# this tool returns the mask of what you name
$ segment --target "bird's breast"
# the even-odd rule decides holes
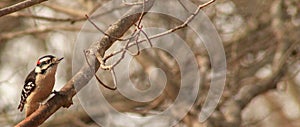
[[[40,102],[40,103],[47,99],[48,97],[51,93],[53,89],[55,82],[55,73],[51,73],[48,75],[41,75],[37,77],[35,83],[40,85],[36,85],[35,90],[28,96],[27,103],[36,102]]]

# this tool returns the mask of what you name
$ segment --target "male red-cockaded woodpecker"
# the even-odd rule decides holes
[[[50,55],[46,55],[46,56],[41,57],[37,62],[35,69],[31,71],[25,80],[25,83],[22,91],[20,103],[18,107],[18,108],[22,113],[22,111],[25,105],[26,117],[27,117],[31,114],[36,110],[37,110],[42,102],[46,100],[51,93],[55,83],[55,76],[57,68],[58,65],[63,58],[57,58],[54,56]]]

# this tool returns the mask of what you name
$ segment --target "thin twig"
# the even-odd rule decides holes
[[[150,40],[153,39],[169,34],[183,28],[187,26],[187,24],[191,22],[200,11],[203,8],[209,5],[215,1],[216,0],[211,0],[207,2],[198,6],[196,10],[188,17],[184,23],[178,26],[177,26],[174,28],[161,33],[155,35],[151,37],[149,37]],[[142,42],[146,40],[144,40],[139,41]]]
[[[117,82],[116,75],[114,69],[113,70],[112,68],[111,73],[113,80],[114,85],[115,84],[114,88],[117,89]]]
[[[91,66],[89,61],[87,57],[88,56],[86,55],[91,53],[87,50],[84,51],[85,59],[88,65],[91,69],[95,70],[94,73],[94,75],[99,83],[104,87],[111,90],[115,90],[118,88],[116,86],[112,87],[110,87],[103,82],[101,80],[97,75],[96,72],[97,74],[97,70],[93,69],[92,66]]]
[[[130,43],[127,42],[126,44],[124,49],[120,49],[120,50],[113,53],[112,53],[106,57],[103,58],[102,62],[104,62],[104,64],[101,64],[100,67],[105,70],[109,70],[118,64],[124,57],[125,53],[124,51],[128,51],[127,49],[138,44],[139,43],[141,43],[145,41],[149,42],[150,46],[152,47],[150,40],[153,39],[169,34],[183,28],[187,26],[187,24],[191,22],[200,11],[202,8],[207,6],[215,1],[216,0],[211,0],[206,3],[199,5],[195,11],[188,17],[184,23],[178,26],[174,27],[174,28],[158,34],[154,35],[150,37],[149,38],[145,32],[140,30],[146,37],[147,38],[140,41],[135,41],[137,42],[129,45],[126,45]],[[120,58],[113,64],[108,66],[104,65],[106,60],[109,58],[110,58],[115,55],[120,54],[118,53],[122,53]],[[139,22],[141,22],[142,16],[139,17],[138,26],[137,24],[136,27],[135,31],[140,28],[139,27],[140,23]]]
[[[147,43],[151,46],[149,47],[153,47],[153,46],[150,39],[144,30],[141,30],[142,34],[145,36],[146,40],[146,42],[149,42]],[[138,43],[139,42],[135,43],[138,44]]]
[[[178,1],[180,4],[184,9],[186,11],[190,13],[188,9],[186,7],[181,1],[182,0],[178,0]]]
[[[74,31],[78,31],[83,30],[80,27],[76,26],[68,26],[64,25],[62,26],[43,26],[34,28],[30,28],[25,30],[13,32],[5,33],[0,33],[0,40],[5,40],[13,38],[20,36],[22,36],[30,34],[43,33],[52,31],[57,30]]]
[[[107,36],[110,37],[119,41],[126,41],[130,39],[131,38],[127,38],[125,39],[119,38],[109,35],[102,30],[90,19],[88,15],[85,15],[86,18],[98,31]]]
[[[76,23],[74,22],[79,22],[87,20],[85,16],[81,16],[72,18],[71,17],[67,18],[61,18],[51,17],[35,15],[26,13],[15,12],[17,13],[13,13],[7,16],[15,17],[19,17],[32,18],[40,20],[43,20],[51,22],[71,22],[71,24]],[[122,6],[120,7],[114,8],[110,10],[97,14],[94,15],[90,17],[90,19],[94,19],[107,14],[112,12],[118,9],[126,8],[124,7],[126,6]],[[90,10],[89,15],[91,12]]]
[[[125,52],[127,52],[131,55],[135,56],[139,54],[140,52],[138,44],[138,40],[140,35],[141,30],[143,32],[143,34],[147,34],[143,31],[142,30],[142,28],[141,24],[143,16],[145,12],[145,0],[143,0],[143,6],[142,10],[143,10],[139,17],[137,24],[135,24],[136,27],[134,31],[128,39],[129,39],[125,45],[122,49],[116,52],[112,53],[104,58],[102,59],[100,67],[105,70],[109,70],[115,66],[124,58]],[[109,66],[106,66],[105,64],[107,60],[116,54],[120,53],[123,52],[120,58],[113,64]],[[130,43],[132,38],[136,38],[135,40],[135,44],[137,47],[137,53],[132,53],[128,50],[129,46]],[[91,22],[98,30],[104,34],[103,31],[92,22]]]
[[[155,39],[159,37],[167,35],[176,31],[185,27],[187,27],[187,24],[191,22],[200,11],[203,8],[209,5],[215,1],[216,0],[211,0],[207,2],[198,6],[196,10],[186,19],[184,23],[173,28],[168,30],[152,36],[150,37],[146,36],[146,39],[141,40],[136,43],[142,43],[146,41],[148,41],[151,46],[153,45],[151,44],[150,40]],[[128,47],[128,48],[137,45],[135,44],[130,44]],[[114,53],[116,54],[115,55],[120,53],[123,51],[118,51]],[[143,30],[142,32],[144,33]],[[144,35],[146,35],[145,33]]]
[[[0,17],[1,17],[8,14],[15,12],[16,12],[25,8],[27,8],[34,5],[47,1],[48,0],[27,0],[23,1],[19,3],[12,5],[11,6],[0,9]]]
[[[17,12],[19,13],[14,13],[7,16],[18,17],[33,18],[33,19],[44,20],[52,22],[69,22],[73,23],[77,21],[83,21],[87,19],[85,17],[69,18],[61,18],[51,17],[43,16],[35,15],[27,13],[21,13]]]
[[[152,47],[152,44],[150,40],[155,38],[163,36],[185,27],[187,26],[187,24],[193,20],[195,16],[199,13],[202,8],[214,2],[214,0],[212,0],[204,4],[198,6],[198,7],[194,13],[189,17],[187,19],[184,23],[174,28],[159,34],[153,36],[149,38],[146,33],[142,30],[141,22],[144,14],[145,0],[143,0],[143,12],[142,12],[136,25],[135,24],[136,28],[127,41],[124,47],[118,51],[110,54],[102,59],[96,56],[98,60],[100,63],[100,68],[106,70],[110,70],[112,73],[113,78],[115,85],[116,86],[117,86],[115,77],[113,69],[116,65],[120,63],[123,58],[124,60],[125,54],[127,51],[129,54],[134,56],[139,54],[140,52],[140,50],[138,44],[139,43],[146,41],[148,42],[151,47]],[[107,60],[112,57],[120,53],[121,53],[122,53],[120,58],[111,65],[105,65]],[[108,35],[103,31],[95,24],[91,21],[87,15],[86,16],[87,18],[94,27],[96,27],[99,31],[107,36],[112,37]],[[129,47],[133,46],[136,45],[138,50],[135,54],[130,52],[128,49]],[[141,31],[146,38],[146,40],[138,41]],[[136,39],[133,44],[129,45],[131,41],[135,36]],[[119,40],[121,39],[114,37],[113,36],[114,39]],[[100,78],[99,81],[100,82],[101,82]],[[120,40],[124,41],[123,39]],[[98,78],[97,75],[96,78]]]
[[[137,34],[136,38],[134,42],[137,48],[137,52],[135,53],[133,53],[130,51],[129,50],[126,46],[125,50],[132,56],[136,56],[140,54],[140,49],[138,43],[137,44],[140,34],[140,30]]]
[[[117,86],[117,81],[114,70],[114,67],[121,62],[121,60],[125,57],[125,53],[127,52],[131,55],[139,55],[140,51],[138,44],[138,42],[137,44],[140,34],[140,33],[142,29],[141,23],[143,16],[145,12],[145,0],[143,0],[143,10],[138,19],[136,27],[134,31],[129,38],[126,43],[122,51],[121,57],[114,63],[113,64],[108,66],[106,65],[106,61],[108,57],[104,60],[103,59],[101,60],[99,56],[97,58],[100,63],[100,68],[104,69],[105,70],[110,70],[112,75],[115,88],[116,90]],[[128,46],[133,38],[135,38],[135,43],[137,47],[137,53],[134,54],[132,53],[128,50]],[[87,19],[101,32],[105,34],[105,32],[104,32],[88,18],[88,17],[86,14]],[[117,40],[120,38],[114,38]],[[98,78],[97,75],[96,78]],[[101,81],[100,78],[99,81]],[[107,34],[106,36],[108,36]]]
[[[143,4],[142,2],[143,5],[142,12],[139,18],[137,25],[136,24],[137,29],[141,29],[141,26],[140,25],[142,21],[143,15],[144,17],[145,9],[145,0],[143,0]]]
[[[139,18],[137,25],[136,24],[136,29],[138,29],[139,30],[137,34],[136,40],[134,41],[136,45],[137,49],[137,53],[132,54],[131,52],[132,57],[133,56],[136,56],[140,54],[140,49],[138,43],[139,38],[140,34],[141,30],[142,32],[142,28],[143,26],[141,24],[143,16],[144,16],[145,10],[145,0],[143,0],[143,10]],[[125,48],[128,49],[128,47]]]
[[[116,62],[111,65],[105,65],[105,63],[108,58],[108,56],[106,59],[102,60],[102,65],[101,63],[100,68],[104,69],[105,70],[110,70],[116,66],[118,64],[119,64],[124,57],[126,52],[131,52],[128,50],[129,46],[129,45],[133,38],[136,38],[135,43],[137,46],[138,51],[137,54],[139,54],[139,48],[137,41],[138,43],[138,37],[140,36],[140,32],[142,28],[141,23],[143,16],[145,12],[145,4],[143,4],[143,10],[139,17],[136,27],[134,31],[128,39],[124,47],[120,52],[122,52],[121,56]],[[91,22],[98,30],[104,34],[106,34],[98,27],[92,22]],[[114,55],[109,55],[109,57],[111,57]]]
[[[127,41],[123,49],[124,49],[122,52],[121,57],[111,65],[105,65],[105,63],[102,63],[100,66],[100,68],[106,70],[110,70],[115,67],[115,66],[121,62],[121,61],[125,56],[125,54],[127,50],[125,49],[127,49],[129,44],[132,40],[132,37],[131,39]],[[135,35],[136,31],[134,31],[131,36],[134,37],[135,37]],[[99,62],[101,63],[100,60]]]
[[[120,54],[118,53],[123,52],[124,49],[122,47],[122,49],[118,51],[113,51],[115,52],[108,54],[110,55],[106,55],[102,60],[104,64],[109,58],[110,58],[116,55],[116,54]]]

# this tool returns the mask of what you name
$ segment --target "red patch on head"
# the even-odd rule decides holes
[[[39,59],[37,62],[37,65],[41,64],[40,63]]]

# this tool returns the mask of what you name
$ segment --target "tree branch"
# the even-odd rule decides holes
[[[81,29],[80,27],[76,26],[71,26],[62,25],[58,26],[43,26],[34,28],[30,28],[25,30],[12,32],[6,33],[1,33],[0,36],[0,44],[2,40],[6,40],[30,34],[35,34],[49,32],[57,30],[72,31],[80,31]]]
[[[12,5],[11,6],[0,9],[0,17],[1,17],[8,14],[18,11],[31,6],[41,3],[45,1],[48,1],[46,0],[25,0],[25,1]]]
[[[73,76],[71,80],[68,81],[60,91],[62,94],[58,94],[52,97],[47,103],[43,105],[36,111],[28,117],[15,126],[20,127],[35,127],[40,125],[46,120],[61,107],[69,107],[72,103],[72,97],[76,94],[76,90],[79,90],[86,85],[89,81],[94,75],[94,71],[86,63],[75,76]],[[123,35],[133,24],[139,20],[140,15],[142,12],[143,6],[134,6],[124,15],[125,16],[110,26],[106,32],[108,35],[116,37],[122,37]],[[117,40],[108,36],[104,36],[101,40],[96,42],[97,43],[92,44],[89,50],[94,51],[98,51],[103,58],[105,51]],[[155,0],[148,0],[145,4],[145,11],[147,12],[152,7]],[[95,69],[99,69],[99,63],[95,57],[92,58],[90,63],[95,62]],[[75,82],[78,88],[74,86]]]

